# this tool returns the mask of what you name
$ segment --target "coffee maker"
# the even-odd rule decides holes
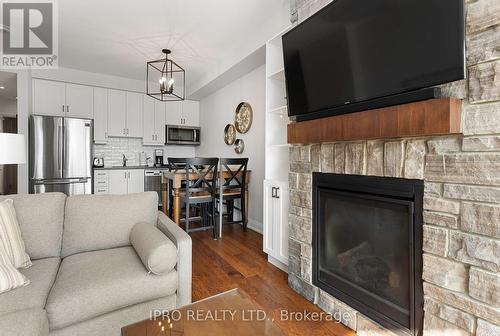
[[[163,149],[156,149],[155,148],[154,153],[155,166],[163,166],[163,161],[164,153]]]

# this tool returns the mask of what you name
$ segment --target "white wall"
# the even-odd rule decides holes
[[[200,105],[201,144],[196,150],[196,156],[206,157],[210,156],[219,157],[248,157],[251,174],[249,188],[249,227],[261,232],[263,213],[263,186],[265,162],[264,154],[265,150],[264,128],[265,124],[265,66],[261,66],[208,96],[201,99]],[[234,110],[241,101],[249,102],[253,110],[253,123],[251,129],[245,134],[238,134],[237,137],[243,139],[245,143],[245,150],[240,156],[234,152],[233,147],[225,144],[223,135],[225,124],[234,123]]]

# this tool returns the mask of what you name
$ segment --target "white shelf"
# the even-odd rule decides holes
[[[282,105],[284,106],[278,106],[280,107],[273,108],[268,111],[269,113],[274,114],[283,115],[283,116],[287,115],[287,105]]]
[[[285,81],[285,75],[284,68],[280,68],[279,70],[275,71],[268,75],[269,80],[270,79],[282,81]]]
[[[284,144],[271,144],[268,146],[275,147],[291,147],[291,144],[286,143]]]

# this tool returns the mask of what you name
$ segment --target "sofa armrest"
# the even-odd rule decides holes
[[[176,267],[178,276],[177,306],[179,307],[185,305],[190,304],[192,299],[192,241],[190,236],[169,218],[164,213],[160,211],[158,217],[157,227],[174,243],[178,251],[178,258]]]

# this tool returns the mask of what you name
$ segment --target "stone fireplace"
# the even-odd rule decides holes
[[[423,263],[421,277],[424,296],[424,311],[423,334],[439,336],[450,335],[500,335],[500,69],[500,2],[496,0],[466,0],[467,79],[442,86],[443,95],[462,99],[461,134],[455,135],[409,138],[395,138],[311,143],[291,146],[290,151],[289,184],[290,192],[289,223],[289,286],[329,313],[342,312],[343,323],[361,335],[384,335],[393,333],[359,307],[313,284],[313,172],[421,180],[424,186],[422,239]],[[325,0],[304,0],[297,3],[300,22],[331,1]]]

